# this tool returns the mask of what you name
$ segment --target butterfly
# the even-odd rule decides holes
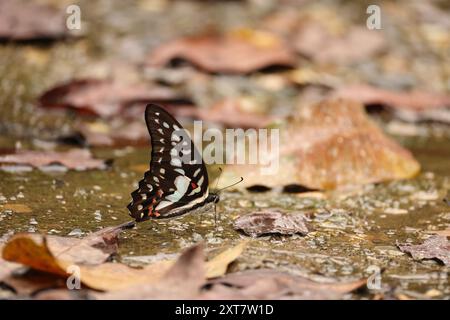
[[[209,179],[206,167],[200,154],[194,145],[187,132],[174,117],[169,114],[164,108],[154,104],[148,104],[145,111],[145,119],[151,140],[151,156],[150,169],[144,174],[144,178],[140,181],[138,189],[131,193],[132,201],[127,207],[132,217],[138,222],[153,218],[167,218],[181,215],[210,203],[217,203],[220,195],[209,192]]]

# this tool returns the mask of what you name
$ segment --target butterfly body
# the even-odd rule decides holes
[[[139,188],[132,193],[132,201],[128,206],[131,215],[137,222],[153,218],[167,218],[181,215],[210,203],[215,203],[219,202],[219,195],[209,192],[209,182],[207,170],[199,153],[187,133],[177,121],[163,108],[153,104],[149,104],[146,109],[145,118],[150,135],[152,148],[151,155],[150,169],[144,174],[144,178],[139,183]]]

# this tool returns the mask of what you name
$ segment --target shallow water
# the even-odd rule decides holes
[[[124,232],[121,238],[120,255],[126,261],[129,256],[139,257],[152,255],[177,253],[191,244],[203,240],[210,250],[228,245],[245,236],[233,230],[232,220],[242,214],[267,208],[278,208],[288,212],[304,212],[310,217],[312,226],[315,230],[306,236],[270,236],[254,239],[235,267],[236,269],[270,267],[314,277],[323,276],[341,279],[368,276],[373,272],[367,272],[368,266],[377,266],[383,271],[382,284],[392,286],[408,293],[410,289],[420,295],[437,288],[442,294],[440,298],[450,296],[448,281],[448,269],[433,260],[417,262],[396,248],[397,241],[420,243],[428,231],[445,229],[450,220],[450,208],[442,200],[448,193],[450,182],[450,174],[447,162],[450,156],[450,149],[440,148],[438,154],[432,152],[436,145],[446,141],[434,141],[421,146],[415,154],[424,165],[423,172],[416,179],[370,185],[351,190],[329,192],[327,200],[304,197],[300,194],[232,192],[224,192],[217,208],[221,218],[215,227],[212,207],[205,212],[189,214],[175,219],[146,221],[137,225],[135,229]],[[22,173],[9,173],[0,171],[0,235],[28,231],[67,236],[72,232],[75,236],[82,236],[103,227],[115,225],[130,220],[126,206],[148,160],[149,153],[147,148],[127,148],[116,160],[110,170],[81,172],[45,173],[38,170]],[[11,204],[25,204],[32,212],[22,213],[2,208]],[[98,157],[106,158],[114,156],[114,150],[99,149],[94,152]],[[393,209],[405,209],[408,213],[400,213]]]

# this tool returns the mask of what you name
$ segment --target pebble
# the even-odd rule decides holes
[[[102,220],[102,216],[100,210],[96,210],[94,213],[95,218],[93,218],[97,221],[101,221]]]
[[[84,235],[84,232],[80,229],[74,229],[68,233],[68,236],[73,236],[78,237]]]

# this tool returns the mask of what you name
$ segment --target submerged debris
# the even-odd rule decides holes
[[[298,234],[305,235],[309,232],[306,221],[308,221],[303,213],[284,213],[272,210],[274,211],[264,211],[248,214],[240,217],[234,221],[234,228],[237,230],[241,230],[245,233],[253,237],[268,234],[278,234],[287,235]]]
[[[410,253],[413,258],[417,260],[430,259],[436,259],[448,266],[450,265],[450,242],[448,241],[446,236],[437,235],[429,238],[423,243],[419,245],[405,244],[398,244],[399,249],[404,252]]]

